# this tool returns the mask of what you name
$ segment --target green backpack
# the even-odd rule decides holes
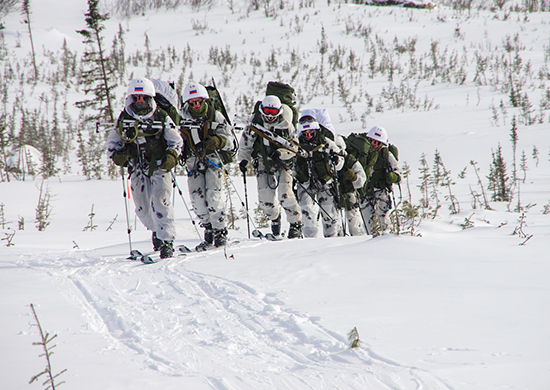
[[[370,147],[370,143],[368,139],[365,134],[361,134],[351,133],[346,140],[346,150],[357,158],[368,154]],[[390,143],[388,146],[388,150],[393,154],[396,160],[398,160],[398,148],[394,145]]]
[[[287,105],[293,111],[293,117],[292,121],[295,128],[296,127],[298,120],[299,115],[298,110],[296,107],[296,102],[295,91],[293,87],[288,84],[282,82],[274,81],[269,81],[267,85],[266,92],[266,96],[271,95],[277,96],[283,104]],[[254,123],[260,123],[261,119],[260,108],[261,101],[257,101],[254,108]]]
[[[366,134],[360,134],[352,133],[345,139],[346,145],[346,151],[354,156],[361,164],[365,169],[367,164],[367,158],[371,145],[369,140]],[[398,148],[392,144],[388,144],[388,151],[392,153],[396,160],[398,160]]]

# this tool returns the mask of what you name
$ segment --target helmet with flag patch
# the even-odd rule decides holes
[[[383,127],[377,126],[372,127],[367,134],[367,137],[378,141],[386,146],[388,145],[388,139],[386,130]]]
[[[260,105],[260,111],[262,116],[267,123],[272,123],[282,114],[283,110],[282,104],[280,100],[277,96],[273,95],[267,95],[262,101]]]
[[[209,99],[209,95],[208,92],[204,86],[200,84],[192,82],[185,87],[182,96],[182,103],[184,103],[191,99],[197,98],[208,99]]]
[[[303,135],[307,141],[311,141],[315,136],[318,130],[320,130],[320,126],[318,122],[312,117],[307,118],[310,120],[304,120],[303,116],[299,121],[297,129],[297,133],[298,137]]]
[[[153,83],[149,79],[143,78],[138,78],[131,81],[128,88],[127,96],[138,95],[144,95],[153,98],[155,97],[155,88]]]

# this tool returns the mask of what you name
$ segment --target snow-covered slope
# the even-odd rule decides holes
[[[246,115],[237,102],[242,95],[259,100],[264,83],[274,78],[293,83],[303,101],[300,107],[328,107],[338,132],[347,134],[382,124],[400,150],[400,160],[411,166],[411,176],[395,200],[407,199],[410,187],[414,204],[419,204],[419,161],[423,152],[430,165],[437,149],[457,184],[453,188],[463,211],[451,216],[441,189],[442,208],[434,220],[424,220],[417,230],[421,236],[344,237],[271,242],[247,237],[247,223],[241,219],[229,237],[238,242],[228,248],[147,265],[126,259],[129,249],[121,179],[86,180],[74,173],[46,180],[42,188],[51,195],[50,225],[41,233],[33,226],[42,180],[0,182],[2,213],[0,260],[0,364],[3,368],[1,389],[40,388],[41,384],[28,385],[29,378],[44,369],[38,333],[29,305],[34,304],[44,330],[58,335],[52,360],[54,372],[69,369],[59,378],[67,388],[88,389],[363,389],[546,390],[550,381],[550,269],[549,256],[550,218],[544,211],[550,200],[548,110],[542,123],[518,127],[518,152],[527,154],[526,180],[520,184],[525,220],[515,210],[517,198],[511,204],[491,202],[492,210],[473,208],[472,192],[480,191],[470,160],[476,161],[485,185],[492,153],[501,143],[509,168],[512,163],[511,118],[520,112],[511,108],[494,123],[492,108],[508,97],[490,86],[473,83],[476,72],[475,54],[501,53],[506,36],[521,40],[524,65],[531,60],[534,73],[543,68],[550,43],[547,13],[524,14],[482,11],[461,14],[444,7],[431,11],[331,3],[301,7],[299,3],[287,3],[270,18],[237,2],[233,13],[226,4],[197,11],[184,7],[119,20],[115,15],[106,24],[107,43],[123,25],[127,52],[142,51],[146,33],[153,51],[172,46],[181,54],[190,46],[194,63],[163,70],[152,66],[150,76],[163,79],[217,79],[232,114]],[[373,79],[346,69],[330,69],[328,57],[339,49],[348,60],[352,51],[364,65],[371,59],[374,40],[393,46],[395,38],[401,44],[415,38],[417,59],[430,51],[435,40],[448,59],[468,53],[466,83],[423,80],[415,96],[432,100],[439,109],[368,109],[367,93],[377,101],[390,82],[381,74]],[[43,0],[32,4],[35,45],[43,69],[51,69],[45,51],[58,51],[66,38],[72,50],[84,50],[76,30],[84,28],[85,1],[56,2]],[[17,12],[5,17],[3,34],[11,55],[25,59],[30,51],[25,29]],[[175,195],[178,243],[193,247],[200,241],[181,198]],[[132,248],[149,251],[150,236],[130,212]],[[50,87],[42,82],[36,88],[10,84],[9,102],[22,87],[29,105],[38,107],[40,93]],[[239,59],[225,70],[209,61],[210,48],[227,49]],[[549,80],[533,78],[526,90],[537,106]],[[343,102],[337,81],[340,74],[351,92],[353,113]],[[361,348],[349,349],[347,335],[356,326]],[[256,205],[255,180],[248,178],[249,204]],[[318,50],[324,28],[330,49],[324,57]],[[266,70],[272,51],[280,61],[273,71]],[[230,177],[242,198],[244,191],[241,177]],[[128,68],[128,77],[146,74],[146,68]],[[82,93],[73,89],[67,95],[70,104]],[[410,54],[398,56],[400,66],[406,67]],[[177,177],[188,203],[184,176]],[[314,75],[326,77],[326,84],[318,87]],[[360,22],[370,39],[357,35]],[[540,151],[539,162],[531,156],[534,145]],[[93,208],[95,230],[87,229]],[[232,200],[237,210],[241,201],[235,193]],[[300,59],[291,64],[292,52]],[[18,222],[24,221],[24,230],[18,230]],[[462,229],[468,219],[474,226]],[[467,167],[465,179],[457,177]],[[120,85],[119,100],[126,86]]]

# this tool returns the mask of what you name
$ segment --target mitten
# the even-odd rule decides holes
[[[351,169],[347,169],[342,173],[342,177],[344,180],[348,180],[352,182],[355,182],[353,181],[357,180],[357,174]]]
[[[111,158],[112,158],[113,163],[118,166],[125,166],[129,158],[128,153],[127,155],[125,151],[117,151],[117,152],[113,154]]]
[[[221,148],[226,145],[225,144],[225,139],[219,136],[214,135],[209,137],[204,141],[204,148],[207,150],[213,150]]]
[[[389,172],[386,177],[386,183],[390,184],[395,183],[399,181],[399,177],[396,173],[392,172]]]
[[[242,173],[246,175],[248,162],[247,160],[243,160],[239,163],[239,167]]]
[[[166,154],[160,167],[161,169],[166,170],[170,170],[176,166],[178,156],[176,151],[171,149],[169,149]]]

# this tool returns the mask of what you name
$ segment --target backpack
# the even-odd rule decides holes
[[[296,107],[296,97],[294,88],[288,84],[282,82],[274,81],[269,81],[267,85],[266,91],[266,95],[274,95],[278,97],[282,103],[290,107],[293,113],[293,125],[296,127],[298,120],[298,111]]]
[[[173,84],[163,81],[149,78],[149,80],[153,83],[155,90],[155,95],[154,99],[158,106],[165,111],[169,115],[176,125],[179,125],[180,119],[178,108],[178,103],[179,99],[174,87]]]
[[[365,134],[350,133],[346,140],[346,151],[351,154],[355,156],[359,161],[363,155],[363,157],[367,155],[370,149],[370,143],[367,138]]]
[[[291,110],[293,114],[292,122],[295,128],[298,122],[299,114],[296,105],[295,97],[294,88],[287,84],[280,82],[273,81],[269,81],[267,85],[266,92],[266,96],[271,95],[277,96],[280,99],[281,103],[287,105]],[[254,115],[253,122],[257,123],[261,123],[262,119],[260,111],[260,107],[262,100],[255,102],[254,111]]]
[[[359,134],[355,133],[351,133],[345,140],[346,144],[346,151],[354,156],[361,164],[365,169],[367,164],[367,156],[371,147],[370,142],[368,138],[365,133]],[[392,144],[388,144],[388,151],[392,153],[396,160],[398,160],[398,148]]]

